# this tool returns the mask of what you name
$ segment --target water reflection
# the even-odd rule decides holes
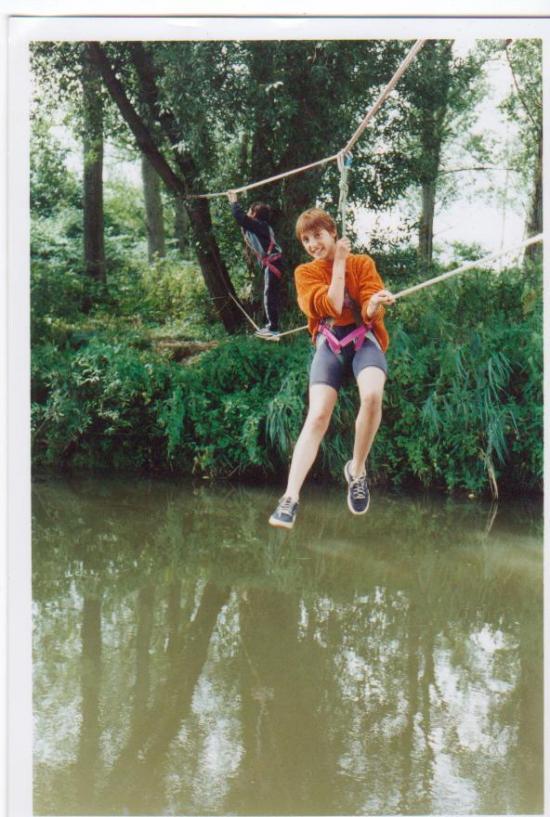
[[[33,568],[34,620],[35,812],[42,814],[371,814],[542,813],[542,524],[540,507],[513,505],[499,511],[471,503],[377,496],[367,518],[351,518],[338,491],[311,488],[292,535],[271,529],[265,524],[273,499],[271,491],[140,481],[76,479],[40,481],[34,487]]]

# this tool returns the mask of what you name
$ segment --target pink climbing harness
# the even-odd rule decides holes
[[[261,266],[270,270],[276,277],[280,279],[282,275],[282,271],[273,263],[282,257],[282,253],[277,246],[272,229],[269,226],[270,242],[266,251],[260,251],[256,244],[260,245],[260,243],[254,234],[250,234],[250,232],[243,229],[245,241],[256,257]],[[273,252],[273,247],[277,247],[278,252]]]
[[[340,340],[332,333],[326,323],[321,322],[319,331],[325,338],[331,350],[334,354],[339,354],[345,346],[353,342],[357,352],[362,346],[367,334],[372,329],[372,324],[362,324],[354,329]]]

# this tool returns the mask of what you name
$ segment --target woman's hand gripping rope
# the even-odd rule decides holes
[[[336,241],[335,248],[334,261],[336,262],[341,260],[344,261],[351,252],[351,244],[350,239],[346,237],[342,237]]]
[[[369,302],[367,309],[367,315],[369,319],[373,319],[380,306],[392,306],[395,302],[395,295],[388,290],[382,289],[374,293]]]

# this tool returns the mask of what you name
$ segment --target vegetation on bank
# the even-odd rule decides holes
[[[32,381],[33,459],[36,466],[125,469],[259,479],[281,478],[306,411],[308,364],[312,349],[306,332],[273,344],[250,338],[221,336],[214,319],[208,322],[208,302],[195,269],[164,260],[156,272],[156,284],[150,286],[150,273],[132,269],[118,275],[118,290],[104,294],[105,304],[84,316],[80,311],[81,279],[35,264],[33,271],[33,336]],[[421,310],[414,295],[403,300],[388,314],[390,376],[386,392],[383,421],[369,462],[372,479],[391,486],[420,485],[452,490],[485,491],[495,479],[501,489],[540,490],[542,478],[542,306],[539,266],[530,269],[508,268],[500,272],[474,271],[430,289]],[[350,383],[343,393],[314,472],[320,477],[338,476],[351,448],[357,401],[355,384]],[[176,338],[219,338],[216,348],[179,363],[160,351],[156,340],[168,331]],[[403,288],[398,259],[378,258],[389,287]],[[179,318],[181,305],[188,303],[195,322],[192,327]],[[291,312],[289,326],[304,320]],[[163,327],[157,321],[161,312],[169,323]]]

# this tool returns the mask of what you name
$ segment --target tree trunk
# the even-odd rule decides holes
[[[419,181],[421,186],[422,203],[419,226],[418,258],[422,265],[431,266],[433,253],[433,233],[437,182],[443,139],[444,123],[447,112],[449,88],[451,80],[450,66],[452,57],[452,42],[444,42],[439,44],[432,41],[425,46],[420,57],[422,61],[424,81],[420,109],[419,135],[421,148]]]
[[[189,218],[183,202],[181,199],[176,197],[174,200],[174,237],[176,240],[178,249],[181,254],[185,253],[189,245],[188,235],[190,226],[189,222]]]
[[[175,160],[182,175],[176,174],[159,150],[153,139],[149,130],[130,102],[121,83],[116,76],[104,51],[98,43],[92,42],[87,44],[90,57],[99,68],[106,86],[121,114],[133,133],[139,148],[146,156],[170,190],[177,196],[184,199],[193,188],[195,180],[194,164],[190,156],[181,157],[174,148]],[[188,199],[187,209],[189,214],[193,239],[204,280],[218,315],[228,333],[236,333],[242,326],[244,318],[230,296],[235,297],[235,292],[220,254],[212,229],[208,199]],[[170,128],[170,142],[175,145],[181,142],[181,134],[175,131],[174,121],[169,112],[165,111],[158,117],[165,131]],[[146,75],[149,67],[140,63],[144,50],[140,43],[135,43],[134,61]],[[151,76],[147,75],[148,86],[141,89],[151,97],[157,92]]]
[[[432,261],[433,251],[433,231],[435,208],[436,182],[434,178],[423,182],[421,191],[422,201],[419,229],[418,258],[425,264],[430,265]]]
[[[101,598],[84,594],[82,610],[81,639],[81,672],[80,676],[81,714],[79,740],[75,779],[77,783],[78,801],[86,812],[92,813],[98,779],[98,761],[100,754],[101,725],[100,718],[100,695],[102,666]]]
[[[84,258],[86,274],[103,284],[106,280],[105,265],[104,234],[103,191],[103,108],[101,94],[101,82],[97,69],[84,53],[82,71],[83,107],[83,138],[84,160],[83,199]]]
[[[541,233],[543,229],[543,195],[542,172],[542,134],[540,134],[534,180],[529,212],[527,220],[526,229],[527,238]],[[531,245],[525,249],[525,258],[530,261],[538,260],[542,258],[542,246],[540,243]]]
[[[163,209],[160,187],[160,178],[147,157],[142,153],[141,160],[142,175],[146,220],[146,226],[148,249],[148,258],[150,264],[158,258],[164,257],[166,253],[164,228]]]
[[[146,798],[154,799],[151,790],[156,780],[162,780],[160,769],[166,763],[171,743],[176,737],[190,711],[194,692],[207,659],[209,647],[220,613],[230,597],[230,588],[220,588],[208,582],[204,589],[198,609],[192,620],[183,622],[174,644],[167,670],[167,675],[158,689],[148,708],[140,713],[134,708],[133,715],[138,715],[138,723],[131,721],[125,742],[103,780],[104,786],[101,796],[101,802],[108,803],[130,796],[132,801],[131,813],[154,813],[147,808]],[[143,778],[143,767],[148,769],[149,777]]]

